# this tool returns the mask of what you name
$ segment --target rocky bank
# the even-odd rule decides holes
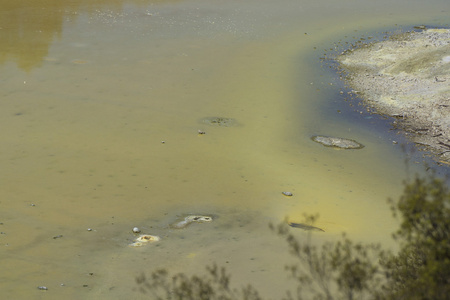
[[[365,45],[355,49],[349,49],[338,56],[337,60],[347,75],[346,80],[352,91],[364,100],[366,104],[381,114],[388,115],[397,118],[394,122],[397,128],[403,130],[410,139],[418,145],[419,149],[429,150],[437,161],[450,165],[450,29],[428,29],[418,32],[410,32],[393,35],[387,40]]]

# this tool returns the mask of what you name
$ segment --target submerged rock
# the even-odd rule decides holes
[[[134,247],[140,247],[145,245],[150,242],[155,242],[160,240],[160,238],[159,236],[149,235],[140,235],[139,237],[135,239],[133,243],[129,244],[129,246]]]
[[[186,216],[182,221],[178,221],[171,225],[170,226],[171,228],[180,229],[187,227],[189,225],[194,222],[200,223],[209,222],[210,222],[214,219],[210,216],[200,215],[188,215],[190,216]]]
[[[178,219],[179,220],[172,224],[168,227],[175,229],[182,229],[186,227],[195,222],[198,223],[212,222],[214,217],[207,215],[188,215],[184,217],[183,216],[182,220]],[[141,247],[153,242],[156,242],[161,240],[160,236],[145,234],[141,234],[136,238],[128,245],[131,247]],[[134,227],[132,231],[134,233],[140,233],[141,231],[138,227]]]
[[[318,231],[325,232],[323,229],[313,226],[302,223],[300,223],[288,222],[288,225],[295,228],[298,228],[309,231],[310,230],[314,230]]]
[[[342,149],[360,149],[365,147],[361,144],[353,140],[344,138],[321,136],[317,135],[310,138],[312,139],[312,140],[323,145],[328,147],[332,147]]]
[[[237,124],[236,120],[232,118],[218,117],[209,117],[201,120],[201,122],[213,126],[228,127],[237,125]]]

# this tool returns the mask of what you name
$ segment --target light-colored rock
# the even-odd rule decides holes
[[[145,245],[149,243],[149,242],[153,242],[160,241],[161,238],[158,236],[150,235],[144,234],[146,235],[141,235],[135,239],[133,243],[129,244],[129,246],[134,247],[140,247]]]

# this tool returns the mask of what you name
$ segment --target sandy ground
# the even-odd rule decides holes
[[[394,126],[404,131],[407,136],[418,145],[419,149],[430,151],[436,160],[443,163],[450,164],[450,29],[429,29],[418,32],[411,32],[394,35],[388,40],[365,45],[357,49],[351,49],[344,52],[337,58],[340,65],[348,75],[346,79],[353,92],[363,98],[367,105],[378,113],[395,117]]]

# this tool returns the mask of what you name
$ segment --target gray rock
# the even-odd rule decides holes
[[[328,147],[332,147],[342,149],[361,149],[365,146],[353,140],[344,138],[321,136],[317,135],[310,138],[312,139],[312,140],[323,145]]]

